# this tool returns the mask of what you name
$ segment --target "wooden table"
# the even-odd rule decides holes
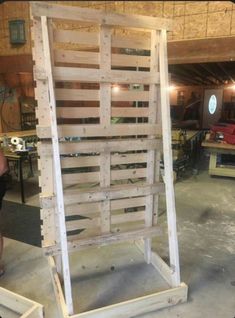
[[[218,164],[217,162],[218,160],[218,156],[222,154],[228,154],[235,155],[235,145],[228,144],[216,142],[208,141],[204,141],[201,146],[208,148],[210,152],[209,173],[211,175],[234,177],[235,177],[235,166]]]
[[[9,138],[14,137],[22,138],[27,137],[36,136],[37,134],[36,135],[36,130],[27,130],[23,131],[18,131],[8,132],[0,133],[0,138],[7,137]]]

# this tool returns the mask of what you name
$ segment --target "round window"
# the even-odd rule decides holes
[[[217,99],[215,95],[212,95],[209,100],[208,107],[209,112],[210,114],[214,114],[216,110],[217,106]]]

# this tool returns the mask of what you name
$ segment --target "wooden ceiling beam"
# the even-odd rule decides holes
[[[186,40],[168,41],[168,60],[169,64],[180,64],[199,63],[216,62],[231,61],[235,61],[235,36],[231,36],[233,37],[213,38],[202,39],[190,40]]]
[[[204,85],[208,85],[208,83],[214,85],[218,83],[216,83],[205,75],[202,74],[202,72],[198,71],[194,65],[184,65],[184,67],[188,67],[189,71],[190,72],[194,74],[201,80]]]
[[[221,63],[217,63],[219,67],[224,73],[232,82],[234,85],[235,82],[233,78],[229,73],[223,66]]]
[[[200,64],[200,67],[204,70],[210,75],[214,78],[220,83],[223,84],[224,84],[224,82],[222,78],[216,73],[211,70],[210,67],[206,66],[208,65]],[[218,84],[218,83],[214,83],[217,84]]]

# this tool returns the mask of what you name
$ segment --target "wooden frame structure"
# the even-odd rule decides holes
[[[0,288],[0,316],[4,318],[5,316],[10,317],[10,314],[15,316],[14,317],[18,316],[20,318],[42,318],[44,317],[43,310],[43,306],[33,301],[14,293],[1,287]]]
[[[31,14],[33,22],[33,57],[35,62],[34,75],[36,82],[35,94],[38,103],[37,116],[38,120],[37,133],[41,140],[38,146],[40,161],[41,210],[43,246],[49,262],[56,297],[62,317],[103,317],[129,317],[186,301],[187,297],[187,286],[180,282],[180,276],[172,164],[170,111],[169,102],[166,38],[167,32],[171,27],[171,21],[167,19],[142,16],[108,13],[97,10],[54,5],[43,2],[31,2]],[[166,291],[138,298],[114,305],[74,315],[68,252],[69,253],[94,246],[99,246],[133,240],[143,252],[146,262],[153,265],[170,286]],[[161,192],[166,193],[170,263],[170,267],[151,249],[151,238],[161,233],[157,223],[158,197]],[[165,173],[165,185],[160,182],[159,173],[162,144],[163,146]],[[129,84],[144,84],[144,91],[129,91]],[[96,28],[97,32],[84,32],[88,25]],[[132,107],[135,101],[142,101],[142,107]],[[145,38],[137,36],[144,30],[149,36]],[[118,117],[122,122],[117,123],[111,120]],[[121,86],[117,93],[115,88],[117,84]],[[69,26],[72,22],[73,31]]]

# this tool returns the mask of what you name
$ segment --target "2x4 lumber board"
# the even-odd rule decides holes
[[[111,69],[111,28],[108,26],[101,25],[100,30],[100,36],[99,40],[100,48],[99,61],[101,71],[109,72]],[[100,83],[100,126],[105,127],[111,128],[111,83]],[[111,155],[109,151],[100,153],[100,166],[99,181],[101,187],[106,187],[110,186],[112,176],[111,175]],[[110,205],[110,200],[103,200],[100,205],[101,227],[101,233],[109,233],[111,228]]]
[[[0,288],[0,306],[3,306],[10,310],[22,315],[24,315],[20,317],[30,317],[29,313],[32,309],[35,313],[35,318],[43,318],[43,306],[38,303],[35,302],[24,297],[14,293],[1,287]]]
[[[155,267],[160,274],[171,287],[172,284],[172,279],[173,269],[169,267],[157,253],[153,251],[151,251],[150,263]],[[140,251],[140,252],[144,254],[145,250],[144,243],[142,240],[139,240],[135,241],[135,243],[138,248]]]
[[[98,65],[100,64],[99,57],[100,54],[95,52],[88,52],[68,50],[55,50],[54,53],[55,62],[64,63],[71,63],[91,65]],[[111,65],[113,66],[126,67],[142,67],[149,68],[150,64],[150,58],[147,56],[130,55],[124,54],[112,54],[111,57]]]
[[[96,203],[89,203],[77,204],[66,206],[66,215],[71,215],[69,216],[76,215],[88,215],[88,216],[98,212],[100,208],[100,202],[98,203],[94,202]],[[136,198],[121,199],[111,200],[110,202],[111,206],[110,208],[112,211],[115,210],[125,209],[130,208],[142,206],[143,208],[145,205],[145,197],[134,197]]]
[[[122,152],[155,149],[161,150],[162,146],[162,141],[159,139],[154,139],[141,138],[137,139],[125,139],[121,140],[99,141],[100,140],[94,141],[66,142],[60,142],[60,153],[61,155],[77,153],[99,153],[107,151],[114,152]],[[38,145],[38,151],[40,156],[49,155],[51,154],[51,143],[46,141],[42,142],[42,140]]]
[[[73,316],[72,318],[129,318],[146,313],[155,311],[163,308],[172,306],[183,303],[187,300],[188,288],[183,282],[179,287],[170,289],[160,292],[137,298],[124,302],[109,306],[79,314]]]
[[[151,44],[150,67],[150,72],[153,73],[158,72],[158,57],[159,49],[158,51],[159,36],[158,31],[152,29],[151,34]],[[151,84],[149,88],[149,123],[156,124],[157,120],[158,108],[156,107],[160,105],[157,104],[157,87],[155,84]],[[156,150],[148,150],[147,157],[147,168],[146,181],[151,184],[153,184],[155,180],[156,166],[155,168],[156,159],[155,161],[156,155]],[[154,211],[154,195],[150,195],[146,197],[146,210],[145,221],[146,227],[150,227],[153,225]],[[150,264],[151,258],[151,239],[147,238],[144,243],[145,245],[145,251],[144,253],[146,262]],[[153,134],[150,138],[154,138]]]
[[[116,13],[106,13],[103,11],[94,9],[70,7],[71,6],[63,6],[40,2],[31,2],[31,11],[33,16],[46,16],[50,18],[65,19],[78,21],[83,22],[89,22],[104,25],[116,26],[125,27],[147,29],[162,29],[171,30],[172,26],[172,20],[163,18],[158,18],[146,16],[138,15],[132,15]]]
[[[100,186],[102,187],[106,187],[110,185],[110,181],[119,180],[133,179],[140,178],[145,178],[146,176],[146,169],[144,168],[139,168],[135,169],[124,169],[114,170],[110,171],[109,182],[109,183],[101,182],[102,174],[102,169],[98,172],[70,173],[64,174],[62,177],[64,187],[65,185],[69,185],[83,183],[96,182],[100,182]],[[107,170],[107,159],[104,164],[104,169],[106,168]],[[101,159],[102,161],[102,156]]]
[[[36,110],[36,114],[39,124],[50,125],[49,108],[49,93],[47,83],[46,81],[36,81],[35,98],[37,101],[38,106]],[[45,69],[44,59],[44,55],[42,43],[42,32],[41,21],[38,19],[33,19],[32,33],[32,37],[34,42],[33,54],[33,58],[35,62],[35,66],[41,69]],[[40,178],[41,186],[45,192],[49,193],[53,193],[54,182],[53,177],[53,162],[52,157],[45,156],[40,162]],[[52,242],[56,240],[56,234],[54,229],[55,227],[55,214],[51,213],[50,217],[42,212],[41,217],[42,220],[46,219],[46,222],[43,222],[43,236],[46,241]]]
[[[109,233],[96,236],[88,238],[80,239],[75,241],[68,242],[68,246],[69,252],[74,252],[86,248],[96,246],[103,246],[111,244],[120,243],[122,242],[135,240],[148,237],[152,237],[161,235],[163,233],[159,227],[153,227],[151,228],[145,228],[126,232],[118,233]],[[57,255],[60,251],[60,245],[55,245],[53,246],[49,246],[44,249],[46,255]]]
[[[99,124],[78,125],[68,124],[63,125],[58,125],[58,134],[59,138],[64,137],[104,137],[121,136],[144,135],[156,135],[160,133],[159,125],[155,124],[114,124],[106,126],[103,126]],[[37,134],[40,139],[46,138],[51,138],[51,126],[41,126],[37,125]]]
[[[172,276],[172,286],[175,287],[180,285],[180,275],[179,258],[178,243],[176,223],[175,196],[174,192],[173,175],[173,162],[172,158],[171,137],[170,105],[169,100],[169,93],[168,86],[169,88],[168,76],[167,53],[167,35],[166,31],[162,30],[160,34],[159,59],[160,75],[161,87],[160,85],[161,97],[161,105],[163,140],[164,168],[166,191],[167,220],[168,224],[168,236],[169,244],[170,264],[175,270]]]
[[[133,197],[143,196],[151,194],[159,193],[164,191],[164,185],[161,183],[156,183],[152,185],[141,184],[137,185],[137,184],[133,185],[131,184],[125,185],[119,186],[121,185],[116,185],[109,188],[101,188],[89,190],[90,191],[84,190],[64,190],[64,194],[65,198],[64,199],[65,205],[69,205],[78,203],[95,202],[105,200],[112,200]],[[42,208],[52,208],[55,204],[54,200],[54,196],[49,195],[45,194],[41,194],[40,199],[41,204]]]
[[[54,41],[62,43],[70,43],[83,45],[90,46],[99,46],[99,34],[91,32],[85,32],[74,30],[68,30],[54,29]],[[125,48],[150,50],[150,38],[144,37],[138,37],[134,36],[130,37],[114,35],[112,37],[112,47],[119,48]]]
[[[60,118],[66,119],[67,118],[96,118],[100,117],[100,109],[97,107],[57,107],[57,117]],[[148,117],[149,111],[147,107],[140,108],[130,107],[112,107],[111,110],[111,116],[114,117],[134,118],[141,117]]]
[[[101,69],[77,68],[73,67],[64,67],[54,66],[53,71],[54,81],[68,81],[96,83],[113,83],[130,84],[134,83],[141,84],[159,84],[159,73],[151,74],[145,71],[124,71],[116,70],[104,71]],[[40,74],[36,72],[35,75],[38,80],[44,80],[43,74],[44,73]]]
[[[100,92],[99,90],[87,89],[73,89],[57,88],[56,90],[55,88],[56,99],[58,100],[71,101],[99,101],[100,99]],[[115,91],[111,91],[112,101],[143,101],[147,102],[149,100],[148,95],[149,97],[149,92],[147,91],[135,91],[121,90],[121,89],[117,92],[113,92]]]
[[[64,295],[60,280],[59,276],[57,272],[55,261],[53,257],[52,256],[48,256],[47,258],[49,266],[51,276],[57,304],[58,308],[60,312],[61,318],[69,318],[67,307],[65,302]]]
[[[58,215],[60,242],[62,262],[64,284],[66,304],[68,309],[68,314],[73,314],[73,305],[71,283],[69,263],[68,254],[67,239],[65,223],[64,201],[61,170],[60,159],[59,145],[57,128],[56,115],[56,104],[54,90],[54,85],[52,71],[51,59],[49,38],[48,27],[48,22],[46,16],[41,16],[43,48],[44,52],[45,68],[47,73],[49,94],[50,94],[50,113],[49,115],[51,119],[51,130],[53,150],[54,172],[56,195],[56,207]]]

